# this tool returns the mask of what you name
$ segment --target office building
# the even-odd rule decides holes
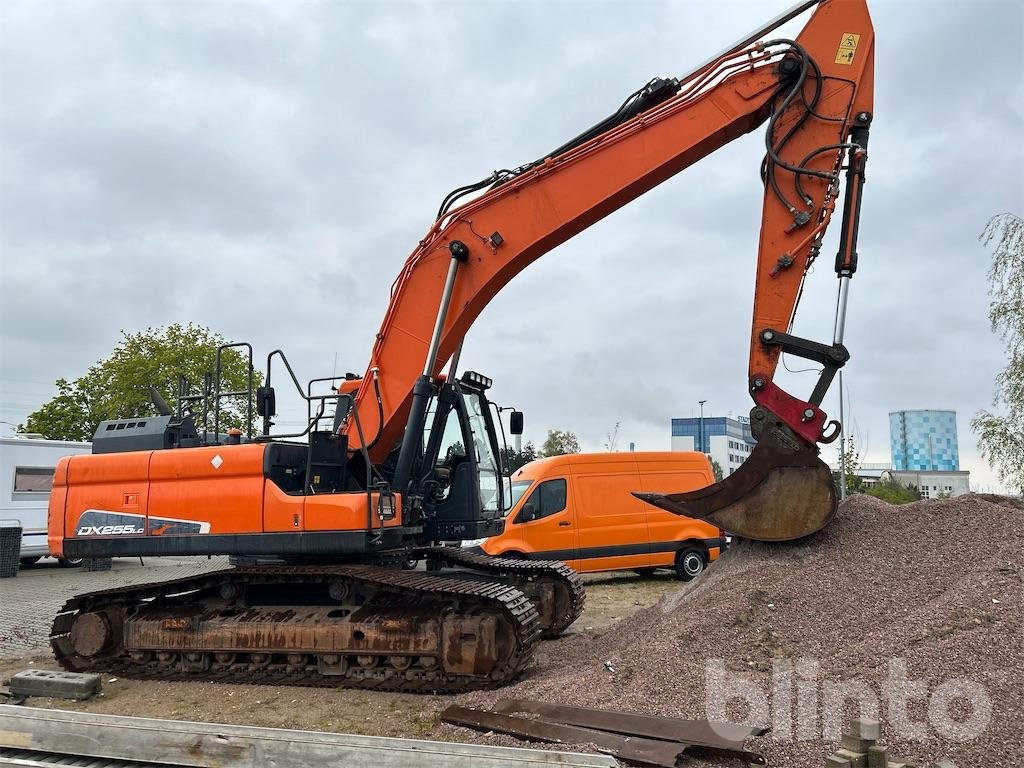
[[[756,443],[751,433],[749,417],[738,417],[705,416],[688,418],[673,418],[671,422],[672,435],[671,440],[671,450],[701,451],[711,456],[722,467],[723,477],[731,474],[748,458]]]

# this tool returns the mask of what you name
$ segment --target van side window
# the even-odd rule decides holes
[[[546,481],[540,484],[527,499],[517,516],[514,522],[521,523],[543,518],[562,511],[566,508],[567,487],[565,479],[558,478]]]

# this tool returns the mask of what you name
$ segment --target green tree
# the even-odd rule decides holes
[[[149,329],[136,333],[122,332],[122,338],[108,357],[93,364],[84,375],[72,381],[63,378],[56,380],[58,394],[29,415],[21,431],[36,432],[52,439],[86,441],[91,439],[100,420],[153,415],[157,412],[150,399],[149,386],[153,385],[173,408],[177,398],[178,374],[184,374],[194,393],[198,393],[205,373],[214,371],[216,347],[226,342],[222,336],[202,326],[174,324],[165,328]],[[222,389],[230,391],[246,390],[248,386],[248,362],[237,350],[229,349],[222,356]],[[221,402],[220,430],[236,426],[251,433],[252,425],[245,425],[245,398],[229,398]],[[262,376],[254,372],[254,385],[260,384]],[[212,402],[208,428],[213,429]],[[201,413],[197,413],[197,426],[202,430]]]
[[[979,450],[1005,483],[1024,492],[1024,219],[1006,212],[990,219],[979,238],[984,246],[993,248],[993,261],[988,273],[990,302],[989,317],[992,329],[1006,344],[1008,364],[996,377],[993,407],[1000,412],[978,411],[970,423],[978,438]]]
[[[557,430],[549,430],[539,453],[539,457],[548,457],[560,455],[580,453],[580,446],[577,438],[572,432]]]
[[[526,464],[537,459],[538,457],[534,443],[528,440],[522,447],[521,451],[517,451],[511,447],[504,448],[502,451],[503,464],[509,476]]]
[[[860,466],[860,460],[859,453],[852,439],[847,439],[845,448],[842,454],[844,461],[840,466],[845,465],[845,485],[847,494],[860,492],[863,488],[863,480],[858,476],[857,472]],[[840,489],[840,471],[832,471],[833,481],[838,492]]]
[[[902,484],[894,478],[889,478],[866,489],[864,493],[892,504],[904,504],[919,501],[921,497],[918,489],[914,486]]]
[[[720,463],[709,455],[708,457],[711,463],[712,469],[716,483],[722,481],[724,477],[724,473]]]

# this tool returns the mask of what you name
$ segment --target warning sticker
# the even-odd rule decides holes
[[[842,36],[835,60],[835,64],[852,65],[861,34],[845,33]]]

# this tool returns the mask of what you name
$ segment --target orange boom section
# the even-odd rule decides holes
[[[777,114],[768,135],[769,163],[757,268],[749,371],[771,382],[782,348],[762,343],[759,334],[763,328],[788,329],[806,269],[815,259],[835,204],[836,178],[859,114],[870,123],[873,95],[874,33],[866,5],[862,0],[821,3],[795,42],[781,39],[732,50],[683,78],[676,96],[574,149],[537,163],[473,201],[440,216],[408,259],[397,281],[363,381],[380,376],[383,424],[379,424],[378,405],[369,386],[361,387],[355,400],[366,435],[380,434],[370,451],[374,461],[383,461],[401,435],[409,413],[414,385],[426,359],[454,243],[469,247],[453,289],[431,374],[435,378],[456,351],[475,319],[498,291],[534,260],[670,177]],[[786,67],[795,49],[814,69],[791,74],[802,78],[788,104],[780,104],[780,67]],[[814,414],[812,444],[824,423],[824,413]],[[813,101],[813,116],[805,106]]]

